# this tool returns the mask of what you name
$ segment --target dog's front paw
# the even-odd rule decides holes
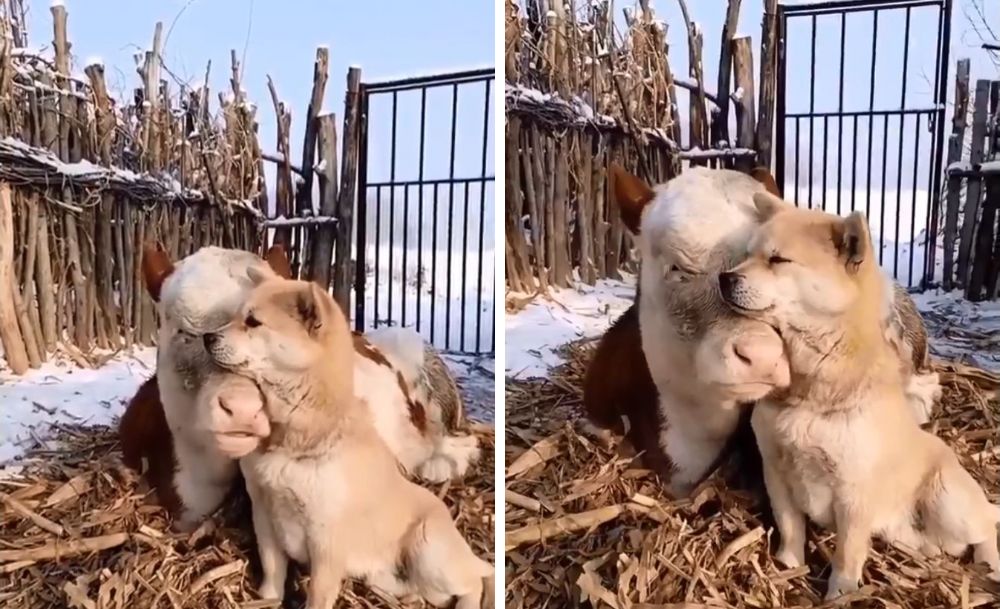
[[[856,591],[859,589],[859,583],[857,579],[851,578],[843,574],[836,570],[831,573],[828,583],[827,592],[824,599],[828,601]]]
[[[265,578],[258,590],[259,595],[262,599],[283,601],[284,593],[284,586],[279,586],[277,582]]]
[[[775,555],[775,559],[781,563],[787,568],[793,569],[801,566],[805,563],[804,552],[801,548],[797,551],[783,544],[779,550]]]

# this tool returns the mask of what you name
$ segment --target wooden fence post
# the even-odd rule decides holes
[[[22,374],[27,371],[29,364],[25,344],[18,326],[18,321],[13,294],[14,279],[13,274],[14,246],[13,237],[14,232],[11,193],[9,185],[5,182],[0,184],[0,339],[3,345],[5,358],[12,371],[16,374]]]
[[[733,55],[736,91],[733,95],[736,99],[737,139],[736,145],[741,148],[753,148],[756,135],[755,122],[755,97],[752,49],[750,36],[733,39]],[[737,162],[737,167],[746,170],[752,169],[755,159],[748,157],[738,157]]]
[[[982,184],[980,179],[976,177],[969,177],[966,190],[966,195],[961,232],[961,239],[958,260],[958,282],[960,286],[968,285],[970,277],[970,259],[973,249],[973,241],[979,213],[979,204],[982,193]],[[981,163],[983,158],[983,146],[986,134],[987,105],[989,90],[989,80],[977,80],[974,102],[971,149],[969,159],[972,166]]]
[[[943,289],[949,291],[954,288],[955,270],[954,266],[955,244],[957,238],[962,177],[948,175],[947,180],[947,193],[943,239]],[[955,109],[952,123],[952,133],[949,138],[947,156],[946,169],[962,159],[969,97],[969,81],[970,59],[958,60],[955,87]]]
[[[356,200],[357,177],[360,140],[360,118],[359,114],[361,74],[360,68],[353,66],[348,69],[343,128],[342,167],[336,212],[337,217],[333,279],[333,296],[345,312],[350,312],[350,297],[352,281],[352,269],[351,258],[353,253],[354,211]],[[359,226],[357,230],[365,230],[364,226]]]
[[[338,205],[337,196],[338,192],[336,114],[324,114],[319,117],[318,140],[319,164],[316,170],[319,179],[320,199],[320,217],[335,217]],[[319,224],[313,232],[310,279],[322,286],[324,290],[328,290],[330,286],[332,259],[335,235],[337,228],[334,224]]]
[[[777,60],[777,38],[778,34],[777,13],[777,0],[765,0],[762,30],[759,88],[760,92],[759,105],[759,117],[757,123],[756,145],[758,153],[757,163],[769,169],[772,165],[772,133],[774,125],[774,119],[776,95]]]

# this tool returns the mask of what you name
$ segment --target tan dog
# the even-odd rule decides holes
[[[723,298],[740,314],[774,325],[782,335],[792,372],[792,385],[783,395],[763,399],[754,410],[752,424],[764,461],[765,483],[783,543],[776,557],[791,568],[804,563],[806,517],[837,532],[837,545],[826,598],[857,590],[872,535],[925,552],[959,554],[972,544],[976,560],[988,563],[992,579],[1000,579],[997,533],[1000,513],[942,440],[919,428],[907,403],[898,352],[883,339],[884,299],[887,281],[876,264],[866,219],[858,212],[845,219],[814,210],[799,210],[767,193],[753,198],[764,223],[750,241],[748,260],[718,277]]]
[[[431,492],[405,479],[395,458],[373,426],[370,410],[354,396],[354,350],[346,319],[331,297],[312,283],[276,279],[251,271],[260,283],[250,295],[239,316],[224,329],[204,337],[206,347],[216,363],[260,386],[273,431],[267,445],[244,457],[240,463],[253,505],[253,519],[264,576],[260,592],[264,598],[283,598],[288,558],[311,566],[308,608],[333,609],[345,577],[363,578],[370,585],[400,597],[417,594],[438,606],[457,596],[459,609],[480,608],[485,580],[492,581],[493,566],[476,557],[455,526],[444,503]],[[232,394],[222,392],[222,402],[256,399],[251,390]]]

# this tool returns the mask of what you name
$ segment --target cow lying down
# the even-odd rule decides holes
[[[229,374],[212,362],[201,338],[229,322],[252,288],[247,269],[279,277],[290,277],[289,263],[282,249],[273,247],[265,259],[248,252],[207,246],[174,264],[164,251],[148,246],[143,255],[143,278],[148,291],[156,302],[160,318],[156,374],[141,386],[129,404],[119,426],[124,464],[144,474],[164,508],[173,515],[177,529],[188,530],[217,509],[239,476],[235,456],[254,449],[268,434],[267,419],[261,410],[248,411],[243,401],[221,402],[211,394]],[[404,469],[426,480],[436,482],[463,476],[480,452],[476,436],[459,433],[465,424],[463,407],[456,386],[440,356],[410,329],[386,328],[364,335],[354,334],[354,382],[356,395],[369,411],[376,430]],[[214,406],[197,408],[198,402]]]
[[[663,185],[652,187],[615,165],[611,173],[614,200],[628,229],[636,236],[641,262],[637,301],[603,336],[584,380],[584,405],[591,423],[624,434],[675,495],[685,495],[713,469],[735,437],[747,438],[755,461],[760,464],[749,428],[748,405],[791,382],[781,337],[768,324],[734,314],[721,300],[717,276],[745,258],[751,232],[760,224],[752,196],[760,191],[778,192],[769,172],[760,168],[747,175],[736,171],[691,168]],[[911,410],[918,423],[926,423],[941,392],[937,375],[930,368],[925,327],[908,293],[893,282],[888,282],[883,305],[883,333],[898,357]]]

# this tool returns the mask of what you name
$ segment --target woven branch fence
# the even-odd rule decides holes
[[[689,18],[686,3],[680,0],[686,22],[683,26],[691,71],[685,78],[674,74],[669,66],[667,24],[657,19],[648,0],[640,0],[634,8],[624,10],[626,31],[619,37],[608,0],[562,3],[543,0],[507,0],[505,17],[506,135],[505,251],[507,288],[530,294],[554,286],[565,287],[577,280],[593,285],[597,279],[620,276],[620,270],[635,270],[631,240],[608,196],[607,167],[615,161],[653,182],[662,182],[677,174],[685,164],[748,169],[759,163],[770,166],[775,87],[776,45],[776,0],[766,0],[762,23],[760,75],[755,72],[751,37],[735,36],[741,0],[730,0],[721,43],[719,78],[713,94],[705,83],[702,59],[703,33]],[[680,103],[688,103],[688,142],[682,145]],[[735,134],[730,135],[730,112],[735,113]]]
[[[291,115],[272,88],[284,146],[277,155],[261,152],[255,106],[247,100],[240,81],[241,68],[233,52],[229,90],[218,92],[214,111],[209,87],[210,63],[203,84],[172,91],[161,61],[162,24],[156,24],[152,46],[140,59],[137,70],[140,83],[127,104],[114,100],[106,87],[103,64],[92,62],[79,76],[73,72],[65,6],[52,5],[52,52],[45,55],[29,50],[21,0],[0,0],[0,341],[4,361],[16,375],[39,366],[58,351],[84,366],[96,366],[114,350],[153,343],[157,324],[155,309],[141,282],[142,245],[155,242],[177,260],[208,244],[261,252],[267,244],[267,227],[276,227],[273,240],[288,246],[299,275],[331,285],[331,252],[336,244],[335,268],[350,268],[350,208],[344,222],[336,218],[344,199],[338,199],[335,116],[319,116],[323,94],[310,106],[303,164],[298,180],[292,180],[287,136]],[[264,162],[278,163],[277,218],[269,217]],[[356,162],[355,127],[347,126],[345,173]],[[319,173],[320,205],[313,208],[312,176]],[[314,169],[317,146],[327,162]],[[338,190],[353,202],[353,186]],[[350,294],[334,291],[344,305]],[[326,62],[316,79],[326,81]],[[350,276],[340,278],[341,286],[349,286]],[[353,68],[348,81],[361,78]],[[294,195],[300,200],[295,208],[289,202]]]

